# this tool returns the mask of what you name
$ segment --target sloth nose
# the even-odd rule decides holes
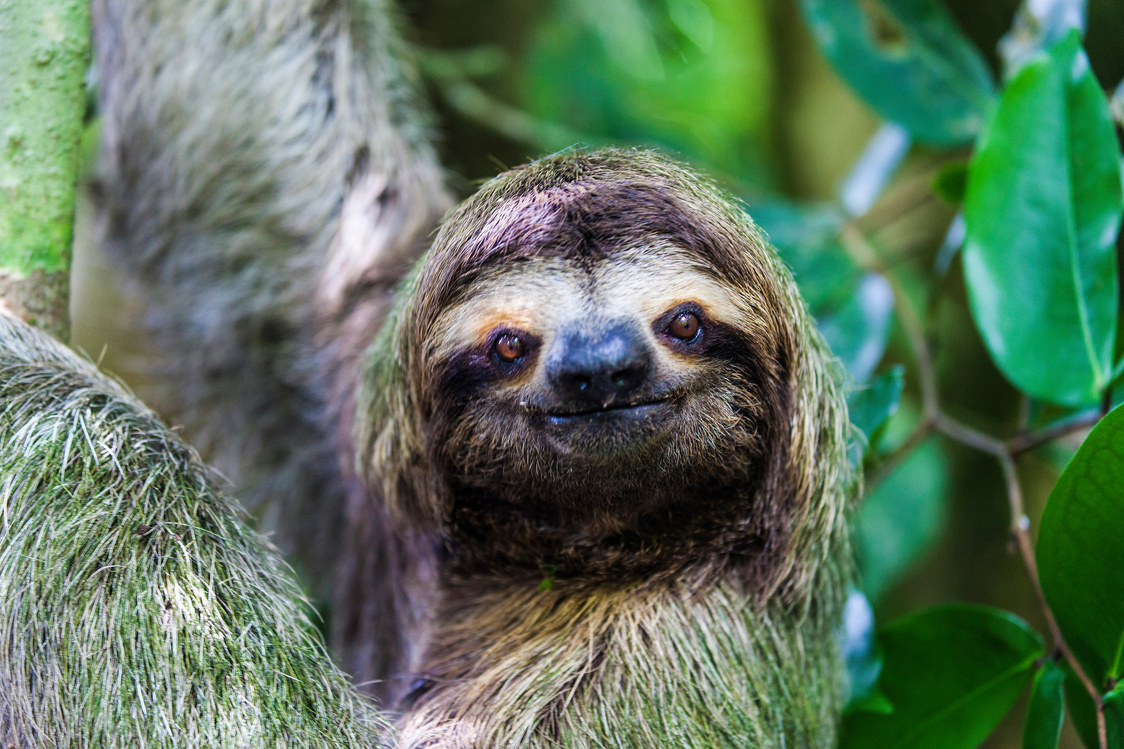
[[[651,353],[641,337],[627,327],[619,326],[591,336],[583,333],[575,333],[560,340],[555,349],[555,354],[547,362],[547,377],[556,394],[573,405],[582,406],[606,406],[620,402],[627,402],[630,396],[646,383],[651,369]]]

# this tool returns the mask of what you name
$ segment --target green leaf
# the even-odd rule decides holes
[[[1084,686],[1071,667],[1068,662],[1063,661],[1059,664],[1065,675],[1064,691],[1067,705],[1074,726],[1084,745],[1089,749],[1099,749],[1095,707],[1093,702]]]
[[[898,409],[904,385],[904,366],[896,365],[865,387],[855,390],[848,394],[848,406],[851,423],[860,428],[866,437],[868,445],[873,443],[891,417]]]
[[[968,162],[959,160],[943,164],[939,169],[932,183],[932,189],[935,194],[950,204],[957,205],[963,202],[967,188]]]
[[[910,569],[939,538],[946,517],[949,479],[946,460],[936,440],[930,440],[916,450],[865,498],[857,523],[856,545],[863,590],[875,602]]]
[[[973,317],[996,364],[1012,383],[1035,398],[1069,406],[1095,402],[1112,375],[1112,358],[1117,326],[1117,267],[1114,247],[1122,210],[1120,155],[1105,96],[1090,69],[1078,35],[1074,32],[1020,71],[1007,87],[980,141],[970,169],[964,209],[968,232],[963,254],[965,275]]]
[[[893,293],[885,278],[875,273],[867,273],[861,279],[851,298],[835,313],[818,318],[819,327],[826,341],[853,380],[860,383],[868,380],[880,361],[888,343],[893,309]]]
[[[770,41],[764,4],[730,0],[562,0],[552,4],[527,47],[524,103],[532,114],[604,142],[660,144],[716,171],[753,181],[763,179],[767,138],[774,102]],[[551,145],[560,149],[574,143],[558,141]]]
[[[933,145],[955,145],[972,139],[980,129],[993,97],[994,86],[989,70],[977,50],[963,36],[939,0],[802,0],[801,8],[819,46],[841,76],[881,115],[904,126],[915,138]]]
[[[1009,710],[1030,679],[1036,659],[1043,655],[1042,639],[1022,621],[1008,612],[973,606],[945,606],[926,610],[891,623],[878,637],[884,659],[879,686],[895,710],[890,714],[855,712],[844,718],[840,748],[846,749],[973,749],[984,740]]]
[[[1037,544],[1037,561],[1043,591],[1069,645],[1094,683],[1101,684],[1108,678],[1119,679],[1124,671],[1124,567],[1121,563],[1124,542],[1124,407],[1118,407],[1108,414],[1090,433],[1057,482],[1043,511]]]
[[[1047,660],[1037,674],[1034,681],[1026,714],[1023,749],[1057,749],[1064,715],[1064,693],[1065,673],[1053,660]]]

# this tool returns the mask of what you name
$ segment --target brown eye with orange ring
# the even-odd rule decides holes
[[[505,333],[497,338],[493,346],[496,356],[503,362],[508,363],[512,363],[518,360],[524,356],[526,352],[526,347],[522,340],[515,334]]]
[[[698,317],[693,313],[688,311],[684,311],[674,317],[668,325],[666,329],[667,334],[677,339],[684,341],[692,341],[697,337],[700,329],[700,322]]]

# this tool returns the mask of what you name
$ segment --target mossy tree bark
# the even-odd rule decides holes
[[[66,342],[69,338],[69,270],[80,137],[85,103],[84,78],[88,63],[90,42],[90,12],[87,0],[0,0],[0,306]]]

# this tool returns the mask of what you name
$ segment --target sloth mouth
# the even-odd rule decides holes
[[[669,404],[670,396],[636,403],[622,404],[615,404],[611,403],[603,406],[571,411],[545,411],[544,415],[549,422],[556,424],[562,424],[583,421],[591,421],[618,416],[625,417],[640,418],[657,413]]]
[[[590,458],[609,460],[636,453],[637,449],[667,435],[675,423],[680,401],[671,394],[663,394],[636,402],[611,402],[604,405],[563,410],[557,407],[539,412],[536,427],[559,454],[583,455]]]

